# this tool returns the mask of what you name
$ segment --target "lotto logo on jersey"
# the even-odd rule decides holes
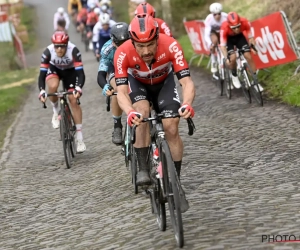
[[[174,57],[175,57],[176,61],[176,65],[177,64],[181,66],[184,66],[183,57],[183,53],[181,49],[180,51],[177,45],[177,43],[175,40],[169,47],[169,51],[172,53],[176,53]]]
[[[126,56],[126,54],[122,52],[121,52],[117,60],[117,66],[118,74],[123,74],[122,65],[123,61]]]

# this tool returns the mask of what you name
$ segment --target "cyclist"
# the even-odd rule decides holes
[[[60,7],[59,7],[54,15],[54,23],[53,21],[54,27],[54,31],[58,30],[64,28],[62,29],[68,30],[70,22],[68,14],[65,12],[64,8]]]
[[[209,9],[210,9],[211,14],[208,15],[205,20],[205,41],[211,52],[211,71],[213,74],[217,72],[216,61],[215,48],[220,42],[220,29],[223,22],[227,20],[227,14],[224,12],[222,12],[222,5],[219,3],[214,3],[212,4],[211,4]]]
[[[77,14],[82,8],[81,0],[68,0],[68,12],[71,16],[74,23],[76,22],[76,18]]]
[[[159,34],[159,28],[157,23],[153,17],[147,14],[135,16],[131,22],[129,27],[129,31],[131,40],[127,41],[117,49],[114,58],[116,84],[118,93],[117,98],[119,104],[121,108],[127,115],[127,123],[131,126],[134,124],[138,125],[136,132],[136,140],[135,147],[139,169],[136,181],[137,185],[145,185],[150,184],[149,169],[146,161],[150,142],[149,131],[149,127],[147,123],[142,123],[142,119],[149,116],[149,101],[151,101],[156,111],[160,113],[179,113],[183,118],[194,117],[194,111],[192,104],[195,94],[195,87],[190,75],[189,67],[184,57],[183,51],[180,45],[175,39],[164,34]],[[172,155],[178,176],[180,176],[182,156],[183,156],[183,144],[178,132],[179,118],[163,119],[163,124],[166,136]],[[173,74],[172,63],[177,77],[183,89],[183,104],[181,104]],[[186,108],[183,114],[181,111],[182,107]]]
[[[43,53],[41,59],[40,73],[38,82],[38,86],[40,91],[39,98],[42,103],[46,101],[47,94],[45,90],[45,83],[47,84],[49,92],[57,92],[59,85],[59,81],[62,79],[64,88],[69,91],[73,91],[74,96],[69,95],[69,99],[74,118],[75,124],[76,124],[77,152],[81,153],[85,151],[86,147],[83,141],[82,131],[82,112],[81,107],[76,103],[76,98],[80,98],[85,80],[85,75],[82,62],[81,55],[77,47],[73,43],[69,42],[69,37],[65,32],[57,31],[52,35],[52,44],[47,47]],[[59,112],[58,97],[49,97],[53,108],[52,126],[56,129],[59,128],[58,114]]]
[[[225,58],[227,58],[227,62],[232,72],[232,83],[236,88],[240,88],[241,86],[239,79],[237,75],[237,67],[236,60],[235,45],[238,49],[243,50],[244,56],[256,77],[256,67],[250,52],[252,51],[255,56],[257,54],[255,50],[249,47],[255,46],[255,40],[251,30],[251,25],[249,21],[245,18],[241,17],[235,12],[230,12],[227,17],[227,21],[222,24],[220,34],[220,43],[221,49]],[[262,91],[263,89],[259,84],[259,87]],[[249,39],[249,45],[247,40],[247,39]]]
[[[77,32],[83,33],[86,27],[86,24],[88,16],[88,12],[86,8],[82,8],[78,14],[77,17]]]
[[[111,29],[109,19],[110,21],[110,18],[108,14],[106,13],[100,16],[101,26],[102,26],[98,34],[98,44],[96,52],[96,57],[99,58],[100,58],[100,52],[103,46],[106,42],[110,40],[110,33]]]
[[[116,90],[114,60],[114,55],[117,47],[118,47],[122,44],[129,39],[128,24],[123,22],[119,22],[112,26],[110,34],[111,39],[102,46],[101,53],[101,57],[98,72],[98,76],[97,81],[99,85],[102,89],[102,94],[105,96],[110,96]],[[122,122],[121,124],[122,111],[119,106],[117,100],[117,96],[112,96],[112,112],[114,125],[114,129],[112,135],[112,142],[117,145],[122,144]],[[111,85],[114,90],[109,90]],[[108,75],[108,81],[105,80]]]
[[[88,0],[81,0],[81,1],[82,8],[86,8],[89,6],[87,4]]]
[[[102,47],[110,38],[110,36],[108,33],[103,39],[101,36],[101,41],[99,41],[99,36],[99,35],[102,30],[102,34],[104,30],[103,29],[107,28],[107,23],[109,27],[113,27],[112,26],[117,23],[113,20],[111,20],[109,15],[105,13],[106,14],[100,14],[98,22],[96,24],[93,29],[93,44],[94,52],[97,58],[100,58],[100,54],[101,48],[99,50],[99,42]]]
[[[172,34],[170,29],[167,24],[166,24],[164,20],[155,17],[156,13],[154,7],[148,3],[142,3],[138,5],[135,11],[135,15],[142,14],[146,13],[147,14],[151,15],[155,20],[158,24],[159,28],[159,32],[167,35],[172,37]]]

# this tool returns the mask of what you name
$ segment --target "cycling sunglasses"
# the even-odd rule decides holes
[[[241,24],[237,24],[239,25],[231,26],[230,27],[232,30],[240,28]]]
[[[213,16],[221,15],[221,13],[214,13]]]
[[[65,44],[55,44],[54,47],[56,49],[61,48],[65,48],[68,46]]]

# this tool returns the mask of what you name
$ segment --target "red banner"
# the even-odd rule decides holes
[[[280,12],[277,12],[272,14],[251,22],[252,27],[252,31],[254,35],[256,42],[256,46],[258,50],[258,56],[253,56],[256,65],[258,69],[270,67],[277,65],[288,63],[294,61],[298,59],[296,54],[289,44],[284,22]]]
[[[257,55],[253,57],[257,69],[261,69],[283,64],[291,62],[297,60],[297,55],[290,45],[288,39],[287,32],[285,26],[284,21],[280,12],[276,12],[272,14],[251,22],[252,27],[252,31],[254,35],[256,42],[256,46],[258,51]],[[199,54],[204,54],[209,55],[209,51],[206,47],[204,39],[204,32],[205,24],[201,21],[196,20],[192,21],[184,22],[185,27],[193,47],[194,53]]]
[[[196,20],[192,21],[184,22],[184,25],[192,45],[193,49],[196,54],[204,54],[208,55],[210,54],[209,50],[207,50],[204,39],[204,30],[205,26],[203,22],[201,21]]]

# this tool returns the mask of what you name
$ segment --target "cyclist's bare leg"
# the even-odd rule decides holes
[[[171,153],[174,163],[178,177],[180,178],[181,169],[181,165],[183,154],[183,143],[181,137],[180,137],[178,128],[179,124],[179,118],[171,118],[169,119],[163,119],[163,125],[165,133],[165,135],[169,145]]]
[[[56,76],[55,76],[48,78],[46,81],[46,82],[48,89],[48,93],[52,93],[57,92],[57,90],[59,86],[59,81],[60,81],[58,77]],[[58,100],[59,99],[55,96],[53,96],[49,97],[49,98],[52,103],[56,103]]]
[[[134,145],[137,148],[148,147],[150,143],[149,128],[149,127],[148,123],[141,123],[136,129],[136,141]],[[149,103],[147,100],[142,100],[133,104],[133,107],[136,112],[141,113],[144,118],[148,118],[149,116],[149,112],[150,108]]]
[[[82,124],[82,111],[81,107],[77,104],[76,98],[73,95],[69,95],[68,97],[70,105],[72,110],[72,114],[74,119],[75,124]]]
[[[168,142],[170,149],[172,155],[173,161],[181,161],[183,156],[183,143],[181,138],[179,134],[179,128],[178,130],[179,122],[179,118],[171,118],[169,119],[164,119],[162,120],[166,138]]]
[[[139,172],[138,172],[136,181],[137,185],[147,185],[151,183],[149,172],[150,170],[146,160],[148,155],[148,149],[150,142],[149,128],[149,124],[147,123],[141,123],[136,129],[136,141],[134,145],[135,150],[139,167]],[[149,102],[146,100],[141,100],[134,104],[133,105],[134,110],[136,110],[136,112],[141,113],[144,118],[145,118],[149,117],[149,113],[150,107]]]
[[[58,98],[55,96],[53,96],[49,97],[53,110],[52,125],[55,129],[59,128],[59,124],[58,115],[59,111]],[[57,92],[57,90],[59,86],[59,81],[60,81],[57,75],[51,75],[47,78],[46,83],[48,88],[48,92],[51,93]]]
[[[217,61],[215,53],[215,48],[218,44],[218,38],[216,34],[212,33],[211,34],[210,36],[213,46],[212,45],[210,49],[211,51],[211,72],[213,73],[217,72],[216,65],[216,61]]]
[[[122,133],[122,125],[121,121],[122,115],[122,110],[119,106],[116,95],[113,95],[111,98],[112,110],[112,114],[114,122],[114,127],[112,137],[112,142],[117,145],[118,145],[122,144],[123,140]],[[114,89],[115,90],[117,89],[115,81],[115,77],[110,80],[110,84]]]
[[[236,53],[232,53],[230,56],[229,68],[232,70],[235,70],[237,66],[236,61]]]
[[[110,98],[112,98],[112,115],[115,116],[121,116],[123,111],[122,110],[119,106],[118,102],[117,101],[117,97],[118,96],[114,95]],[[114,77],[112,80],[111,78],[110,84],[114,89],[115,90],[117,89],[115,79]]]
[[[256,73],[256,69],[257,70],[253,59],[250,52],[246,52],[245,51],[244,56],[247,61],[253,72],[254,73]]]

